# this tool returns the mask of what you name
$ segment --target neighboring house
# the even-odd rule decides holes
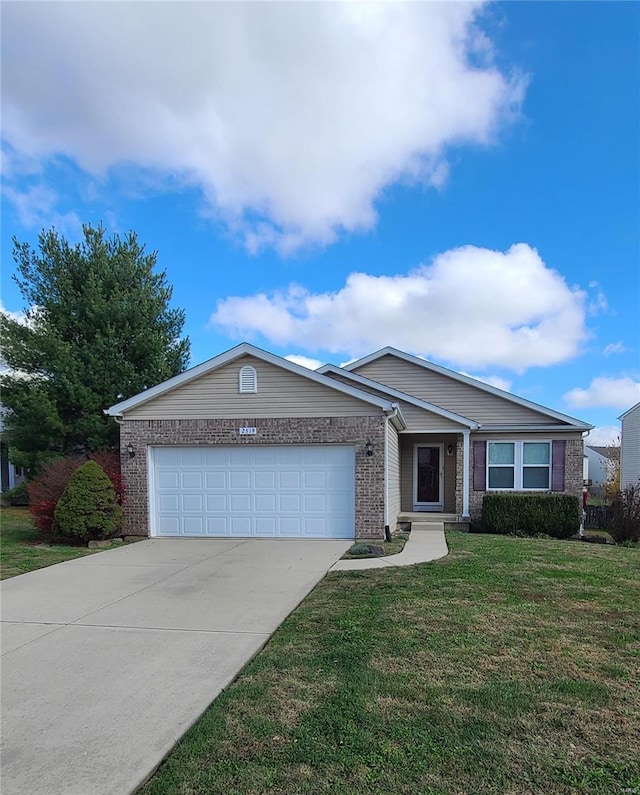
[[[4,421],[5,409],[0,404],[0,488],[2,492],[9,490],[25,481],[25,475],[22,467],[16,467],[9,459],[9,445],[4,426]]]
[[[123,475],[127,495],[126,516],[128,533],[157,536],[240,536],[324,538],[381,538],[400,523],[435,518],[451,524],[479,519],[484,494],[491,491],[581,494],[583,482],[583,434],[593,426],[395,349],[387,348],[341,368],[329,364],[314,372],[245,343],[106,410],[120,422]]]
[[[621,421],[621,489],[634,484],[640,480],[640,402],[618,417]]]
[[[604,488],[606,484],[611,478],[620,464],[620,448],[616,446],[593,446],[585,445],[585,458],[588,463],[585,477],[589,482],[589,493],[593,496],[600,497],[604,495]]]

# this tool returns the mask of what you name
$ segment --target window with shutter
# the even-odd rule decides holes
[[[239,372],[239,393],[257,393],[257,373],[254,367],[246,365],[242,367]]]

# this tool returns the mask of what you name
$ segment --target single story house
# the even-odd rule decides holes
[[[127,533],[156,536],[234,536],[379,539],[404,522],[435,518],[446,523],[464,524],[479,518],[484,494],[491,491],[581,494],[583,482],[583,435],[593,426],[399,350],[386,348],[342,367],[327,364],[314,372],[245,342],[215,357],[106,410],[121,426],[122,473],[125,485]]]
[[[588,482],[589,493],[595,497],[603,497],[606,484],[610,480],[616,472],[620,461],[620,447],[614,446],[595,446],[585,445],[585,456],[587,463],[587,467],[585,478]]]
[[[619,417],[621,424],[621,464],[620,481],[622,489],[640,482],[640,401]]]

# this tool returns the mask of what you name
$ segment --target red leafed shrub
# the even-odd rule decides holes
[[[30,512],[34,518],[34,523],[38,529],[48,534],[52,532],[53,519],[55,508],[73,472],[88,459],[84,456],[74,456],[55,460],[45,466],[40,475],[28,484]],[[96,462],[102,467],[114,486],[118,503],[122,504],[124,491],[120,469],[120,461],[118,453],[104,450],[89,454],[88,458]]]

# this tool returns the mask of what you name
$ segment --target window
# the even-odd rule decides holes
[[[503,489],[522,490],[549,490],[551,483],[551,442],[524,442],[489,442],[487,460],[487,488],[497,490]]]
[[[254,367],[250,366],[243,366],[239,372],[239,393],[257,393],[257,373]]]

